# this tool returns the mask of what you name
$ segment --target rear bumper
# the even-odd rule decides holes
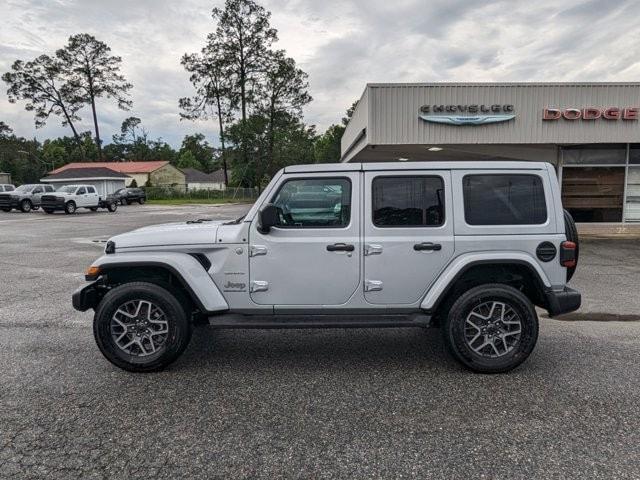
[[[559,291],[555,291],[550,289],[546,290],[545,294],[547,302],[547,309],[550,317],[568,313],[577,310],[581,304],[581,293],[569,287],[565,286],[563,290]]]

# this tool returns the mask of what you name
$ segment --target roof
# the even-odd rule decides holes
[[[185,174],[186,182],[189,183],[217,183],[224,182],[224,171],[221,169],[208,174],[203,172],[196,169],[188,168],[181,168],[182,172]]]
[[[284,173],[346,172],[353,171],[391,171],[414,170],[492,170],[496,169],[503,170],[545,170],[549,164],[543,162],[521,161],[510,161],[497,160],[493,161],[459,161],[439,162],[433,161],[411,162],[401,162],[393,161],[387,162],[353,163],[331,163],[300,165],[292,165],[284,168]]]
[[[66,169],[58,173],[51,174],[41,180],[46,182],[46,181],[90,179],[125,179],[130,178],[129,176],[105,167],[92,167],[90,168],[72,168]]]
[[[80,162],[70,163],[52,171],[51,174],[56,174],[70,169],[89,168],[106,168],[113,171],[127,174],[130,173],[150,173],[168,164],[168,161],[133,161],[131,162]]]

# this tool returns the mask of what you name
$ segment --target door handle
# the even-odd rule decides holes
[[[413,249],[416,251],[439,251],[443,248],[441,244],[437,244],[430,242],[421,242],[423,243],[414,244]]]
[[[331,252],[340,251],[353,252],[355,249],[354,245],[350,244],[340,243],[334,243],[336,244],[327,245],[326,247],[327,251]]]

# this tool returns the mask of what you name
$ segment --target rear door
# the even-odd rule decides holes
[[[398,172],[370,171],[365,172],[364,231],[364,293],[366,301],[373,304],[413,304],[420,301],[429,287],[454,255],[454,236],[452,212],[451,178],[450,171],[406,171]]]
[[[99,202],[99,196],[94,186],[87,186],[87,196],[86,194],[87,200],[87,205],[91,207],[98,206]]]

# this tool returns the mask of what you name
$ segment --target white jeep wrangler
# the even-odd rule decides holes
[[[85,278],[93,283],[73,293],[73,306],[78,310],[95,309],[94,335],[101,352],[114,364],[129,371],[153,371],[172,363],[184,350],[191,338],[193,320],[203,320],[218,328],[409,327],[440,326],[446,345],[457,360],[476,372],[507,372],[528,358],[539,336],[535,304],[553,316],[578,309],[581,295],[566,285],[575,269],[578,255],[577,235],[572,218],[563,210],[557,178],[551,164],[524,162],[406,163],[323,164],[287,167],[277,173],[245,217],[227,223],[202,220],[144,228],[109,239],[104,254],[88,270]]]

